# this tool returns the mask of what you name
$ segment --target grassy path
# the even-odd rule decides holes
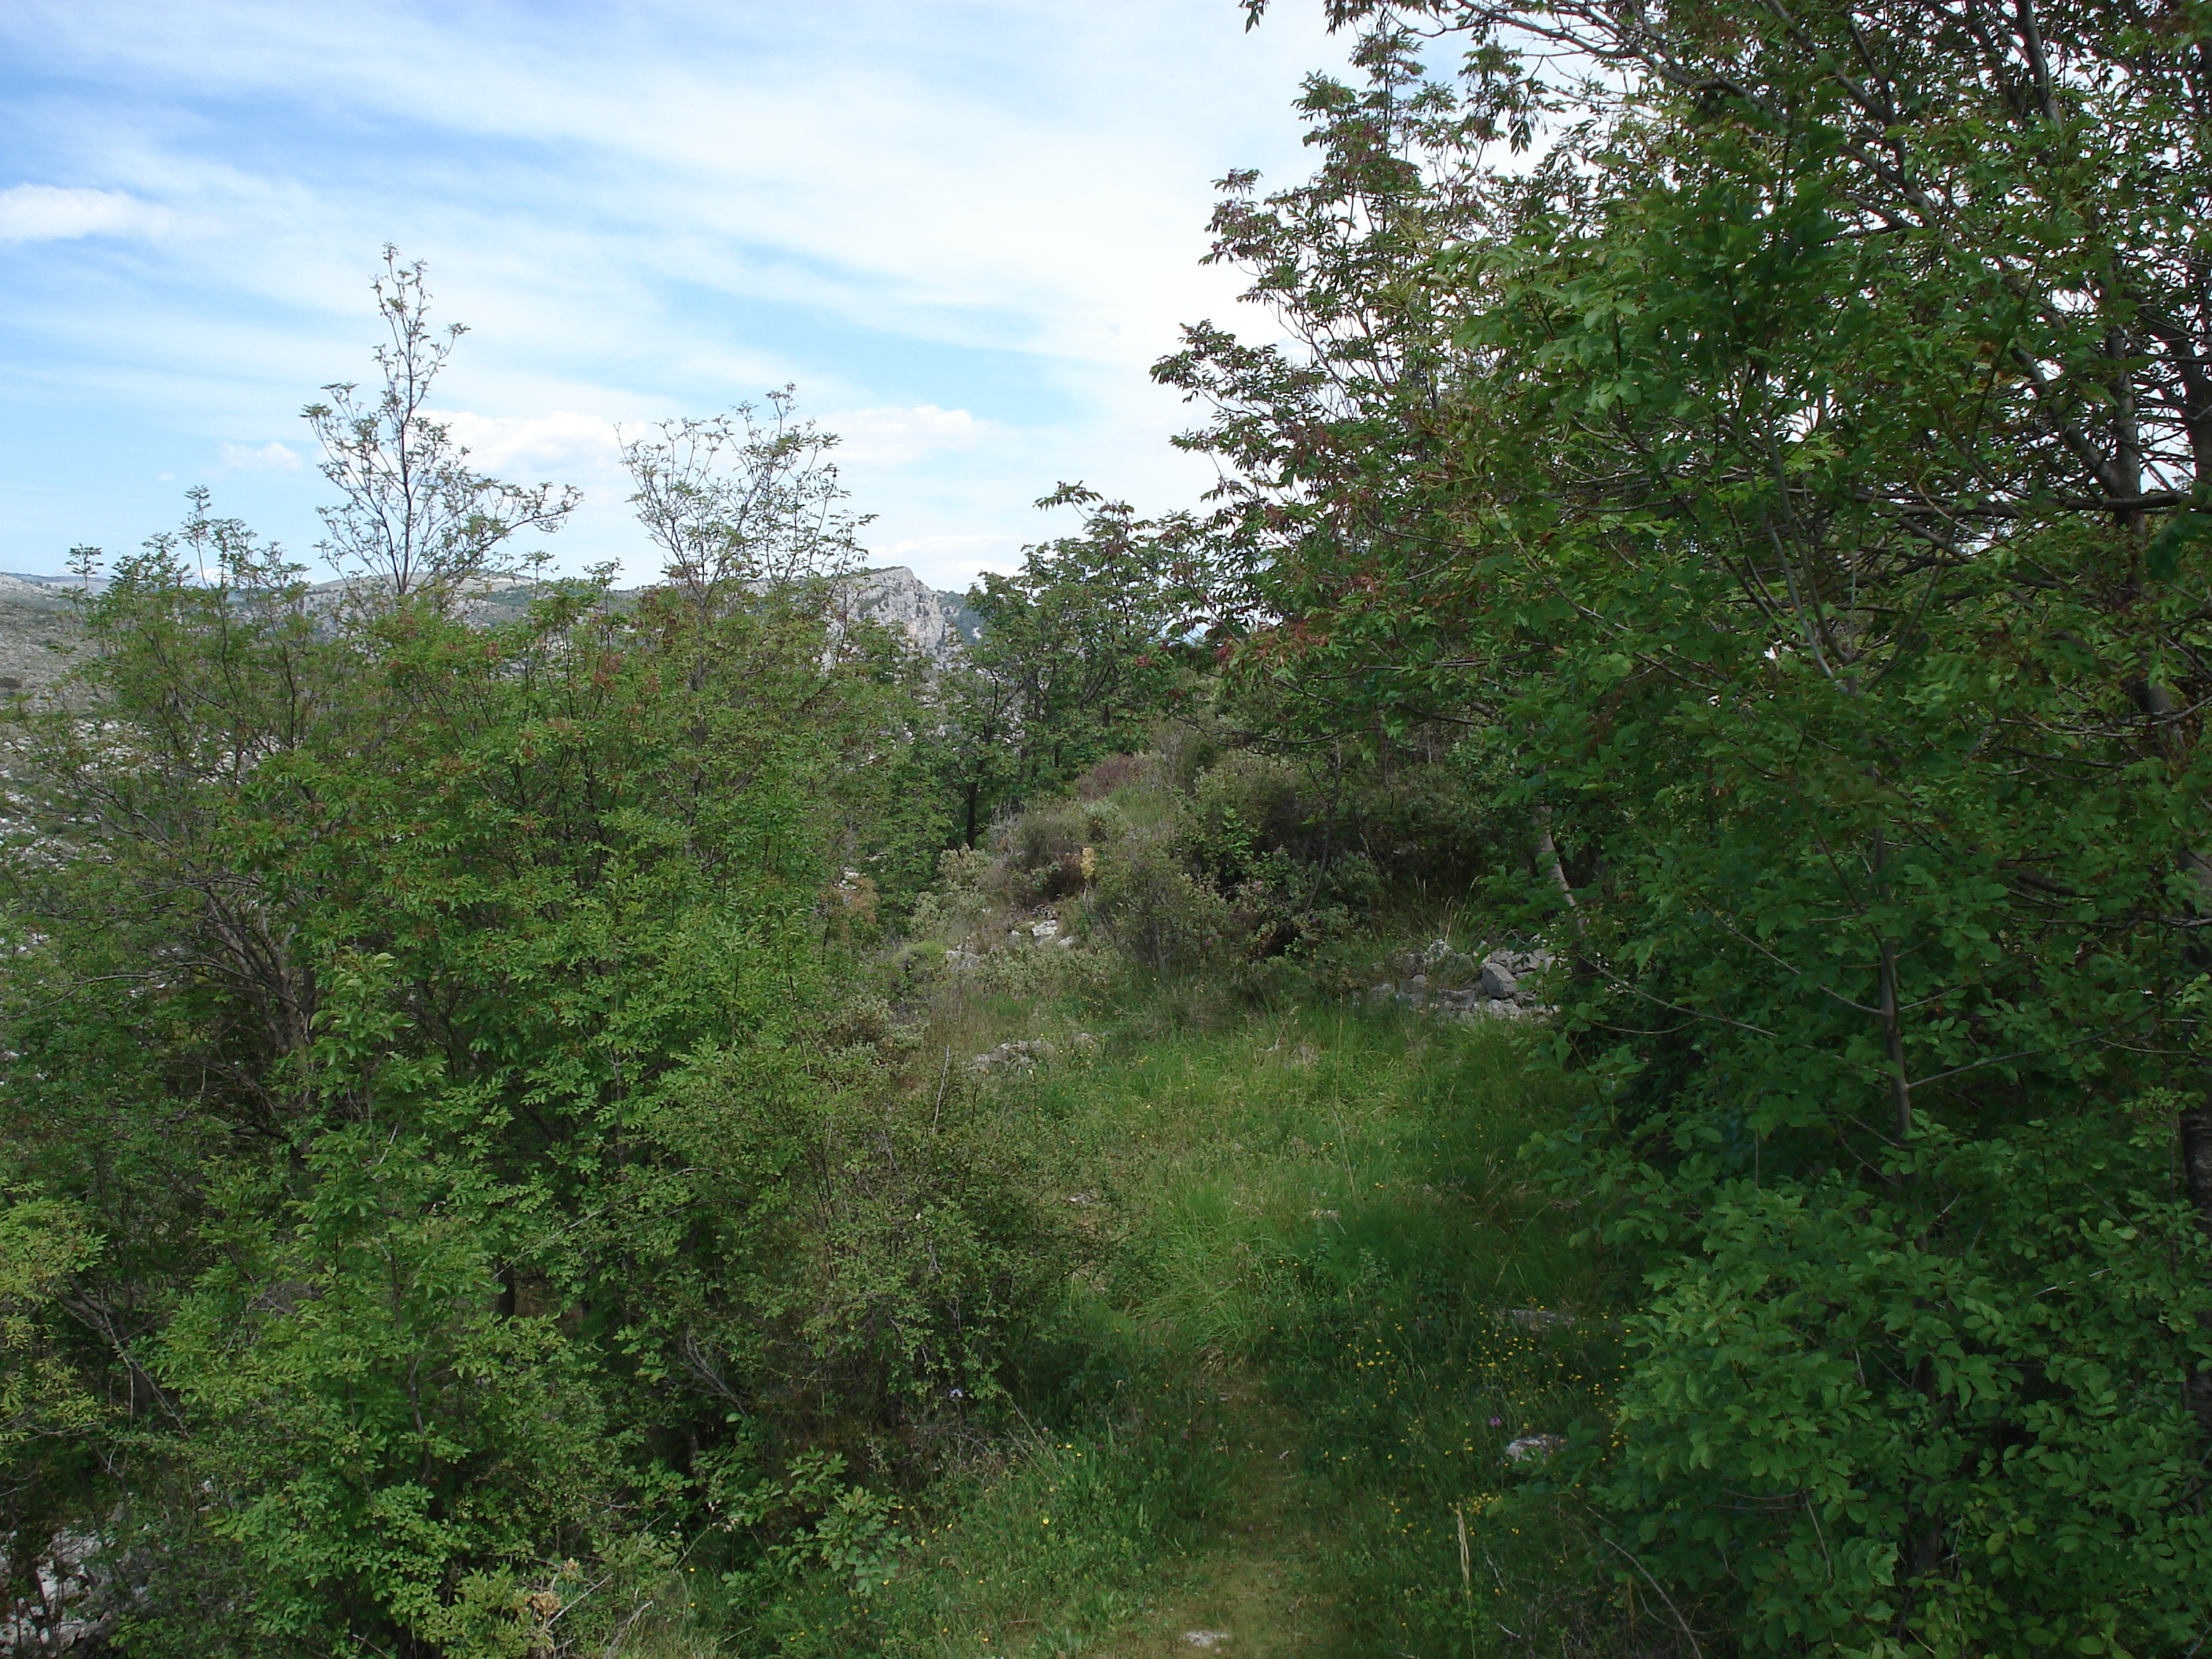
[[[1262,1380],[1246,1376],[1228,1383],[1222,1425],[1230,1468],[1219,1506],[1200,1554],[1189,1561],[1187,1587],[1091,1650],[1097,1659],[1168,1659],[1206,1650],[1246,1659],[1316,1659],[1340,1644],[1332,1599],[1313,1583],[1318,1528],[1327,1525],[1303,1476],[1304,1444],[1289,1414],[1265,1397]]]
[[[1455,1526],[1515,1478],[1503,1451],[1514,1437],[1589,1425],[1611,1366],[1589,1340],[1509,1316],[1511,1308],[1590,1309],[1599,1295],[1593,1261],[1566,1243],[1574,1218],[1531,1183],[1516,1149],[1563,1112],[1510,1033],[1451,1030],[1327,1009],[1195,1030],[1140,1009],[1094,1061],[1009,1087],[1006,1109],[1039,1117],[1067,1160],[1062,1179],[1091,1245],[1060,1370],[1035,1385],[1036,1445],[947,1505],[896,1594],[880,1651],[923,1659],[1157,1659],[1206,1650],[1237,1659],[1457,1659],[1516,1650],[1540,1632],[1547,1653],[1589,1612],[1576,1540],[1534,1523],[1477,1531],[1480,1600],[1462,1577]]]

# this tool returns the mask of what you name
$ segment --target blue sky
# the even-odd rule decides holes
[[[548,549],[567,569],[611,556],[648,577],[614,456],[615,427],[717,410],[796,381],[803,410],[844,434],[843,470],[877,556],[954,587],[1073,522],[1029,506],[1059,479],[1079,477],[1153,509],[1190,501],[1211,475],[1165,442],[1193,414],[1145,376],[1182,322],[1237,314],[1234,275],[1199,267],[1214,178],[1239,165],[1286,180],[1305,168],[1291,102],[1304,72],[1342,64],[1311,0],[1280,0],[1250,33],[1234,0],[786,0],[273,3],[262,0],[8,0],[0,27],[0,569],[56,572],[74,542],[124,549],[177,520],[189,484],[307,556],[324,489],[298,409],[326,381],[364,377],[377,331],[366,284],[385,241],[428,262],[439,316],[471,326],[436,400],[489,471],[581,485],[587,506]]]

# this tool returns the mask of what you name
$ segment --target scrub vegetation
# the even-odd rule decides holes
[[[429,411],[447,354],[420,267],[387,259],[375,376],[308,406],[331,487],[325,585],[197,493],[182,526],[116,560],[82,548],[66,668],[9,700],[0,865],[0,1645],[9,1651],[449,1659],[1508,1656],[2193,1656],[2212,1629],[2212,1038],[2206,1030],[2212,619],[2212,15],[2192,4],[1907,0],[1840,6],[1330,1],[1357,73],[1305,88],[1310,179],[1223,180],[1212,258],[1248,273],[1265,343],[1200,322],[1154,374],[1188,397],[1218,490],[1154,515],[1067,483],[1084,524],[967,595],[973,639],[931,656],[854,605],[860,519],[792,395],[642,434],[625,451],[661,583],[549,578],[530,552],[574,498],[481,475]]]

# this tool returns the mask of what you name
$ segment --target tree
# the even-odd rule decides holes
[[[963,843],[973,847],[998,811],[1066,783],[1098,758],[1138,747],[1192,684],[1188,598],[1196,584],[1196,527],[1186,515],[1141,520],[1126,502],[1111,502],[1080,485],[1065,485],[1038,505],[1080,504],[1088,510],[1083,534],[1024,549],[1023,567],[1012,576],[989,572],[967,598],[980,623],[977,639],[947,677],[941,697],[951,723],[939,738]]]
[[[672,420],[624,444],[622,453],[636,487],[631,499],[641,523],[664,554],[664,580],[700,606],[714,609],[736,592],[851,571],[861,556],[854,538],[870,518],[850,513],[829,453],[839,440],[811,421],[794,421],[793,388],[769,393],[766,414],[750,403],[719,416]]]
[[[1435,583],[1449,580],[1455,545],[1444,411],[1459,366],[1451,337],[1466,296],[1429,276],[1440,252],[1506,220],[1512,198],[1485,160],[1508,133],[1523,145],[1534,98],[1514,83],[1465,97],[1426,78],[1406,32],[1380,28],[1361,38],[1353,55],[1367,82],[1357,89],[1326,76],[1310,77],[1297,104],[1321,161],[1311,178],[1258,198],[1256,173],[1235,171],[1222,180],[1206,263],[1235,265],[1253,280],[1243,300],[1267,310],[1281,338],[1255,346],[1210,320],[1185,328],[1182,349],[1155,365],[1152,377],[1209,408],[1212,420],[1175,441],[1223,469],[1206,537],[1217,550],[1201,603],[1226,635],[1265,632],[1269,649],[1244,653],[1247,677],[1273,661],[1274,722],[1308,737],[1368,731],[1382,740],[1425,721],[1460,714],[1470,683],[1455,662],[1462,607],[1433,601]],[[1350,677],[1296,672],[1280,647],[1311,643],[1323,616],[1340,665],[1360,665]],[[1419,572],[1419,600],[1385,576]]]
[[[882,638],[836,624],[803,584],[703,611],[681,589],[613,601],[606,580],[545,584],[520,617],[482,628],[452,603],[474,566],[441,556],[332,611],[316,606],[296,568],[196,492],[183,529],[154,538],[81,604],[86,641],[65,697],[12,718],[0,884],[0,1197],[1,1521],[26,1535],[9,1558],[26,1571],[57,1528],[94,1534],[131,1570],[118,1638],[146,1653],[373,1650],[418,1659],[511,1659],[560,1640],[598,1650],[670,1567],[665,1540],[731,1480],[741,1490],[819,1437],[890,1445],[991,1397],[1006,1336],[1056,1279],[1007,1154],[897,1088],[864,1007],[848,1032],[824,939],[823,889],[911,745],[920,714]],[[421,426],[354,434],[422,447]]]
[[[556,531],[581,499],[574,487],[507,484],[468,467],[467,453],[429,408],[433,388],[465,328],[452,324],[441,332],[431,327],[422,262],[405,265],[388,244],[373,289],[389,338],[374,351],[383,384],[372,402],[361,399],[356,382],[334,383],[301,411],[325,451],[320,470],[342,496],[338,503],[319,509],[328,533],[321,549],[340,569],[401,600],[422,595],[447,603],[464,584],[517,568],[504,546],[523,532]]]
[[[1494,167],[1419,271],[1440,370],[1434,402],[1395,401],[1386,471],[1417,456],[1415,534],[1301,535],[1261,570],[1273,605],[1242,659],[1386,712],[1414,684],[1473,724],[1468,750],[1556,826],[1578,967],[1565,1040],[1603,1103],[1559,1155],[1566,1180],[1613,1194],[1616,1235],[1640,1241],[1653,1267],[1613,1458],[1590,1472],[1624,1550],[1746,1644],[1970,1651],[2067,1641],[2140,1650],[2186,1646],[2201,1622],[2207,1372],[2201,842],[2207,563],[2198,533],[2208,331],[2201,237],[2209,96],[2197,22],[2105,6],[1518,6],[1334,7],[1407,51],[1418,21],[1466,51],[1472,106],[1547,112],[1553,142],[1533,166]],[[1273,406],[1219,378],[1237,417],[1267,437]],[[1327,283],[1304,274],[1281,297],[1328,315]],[[1325,488],[1356,499],[1363,465],[1336,462]]]

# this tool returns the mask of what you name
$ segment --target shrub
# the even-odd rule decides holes
[[[2160,1159],[2100,1123],[2075,1121],[1972,1142],[1931,1133],[1881,1190],[1844,1181],[1720,1184],[1704,1207],[1700,1249],[1652,1276],[1656,1298],[1638,1320],[1642,1354],[1620,1395],[1621,1456],[1597,1489],[1640,1523],[1630,1540],[1650,1570],[1735,1608],[1753,1651],[1895,1651],[1898,1642],[1933,1653],[2180,1651],[2201,1629],[2212,1525],[2202,1509],[2203,1443],[2187,1407],[2185,1380],[2212,1357],[2205,1243],[2184,1206],[2140,1189],[2163,1182]],[[1946,1201],[1940,1223],[1923,1205],[1936,1192]]]
[[[1079,801],[1091,802],[1104,799],[1126,789],[1156,783],[1160,771],[1160,757],[1155,753],[1109,755],[1097,762],[1070,785],[1070,792]]]
[[[1267,854],[1280,854],[1310,863],[1318,841],[1313,811],[1302,796],[1297,770],[1285,760],[1248,750],[1231,751],[1197,778],[1182,817],[1181,836],[1188,855],[1197,869],[1226,889],[1255,874]]]
[[[1128,836],[1102,851],[1091,914],[1102,931],[1135,961],[1153,971],[1187,972],[1219,960],[1237,933],[1236,917],[1228,902],[1211,885],[1190,874],[1166,838]]]
[[[1000,898],[985,890],[993,873],[989,857],[980,848],[957,848],[945,850],[939,859],[938,885],[915,897],[908,919],[908,933],[912,938],[933,939],[953,945],[969,945],[1000,908]]]
[[[682,1358],[696,1381],[732,1398],[780,1445],[848,1441],[871,1443],[876,1462],[919,1456],[927,1436],[997,1396],[1008,1350],[1066,1273],[1066,1231],[1038,1201],[1031,1155],[1023,1139],[957,1090],[896,1090],[857,1048],[837,1064],[792,1067],[732,1052],[701,1059],[667,1090],[652,1122],[653,1137],[683,1161],[641,1209],[684,1220],[639,1231],[636,1261],[659,1293],[634,1315],[653,1352]]]
[[[1011,890],[1017,902],[1032,904],[1069,896],[1082,890],[1089,879],[1082,858],[1085,848],[1097,848],[1122,835],[1127,827],[1121,812],[1109,802],[1071,799],[1045,804],[1025,811],[1003,824],[994,837],[1007,867],[1015,876]]]

